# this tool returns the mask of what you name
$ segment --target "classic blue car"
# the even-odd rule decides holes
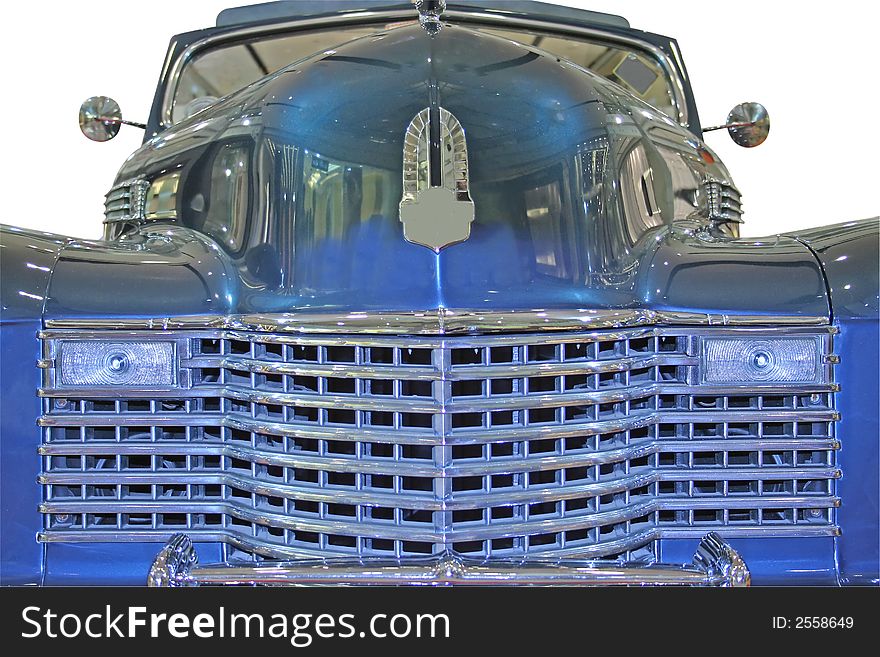
[[[345,2],[291,0],[223,11],[215,27],[173,37],[141,147],[125,161],[107,198],[104,239],[85,241],[10,227],[2,228],[2,583],[11,584],[387,583],[392,584],[877,584],[878,576],[878,222],[873,219],[756,240],[740,238],[741,198],[723,164],[707,145],[675,40],[631,28],[624,18],[518,0],[407,3],[393,0]],[[79,123],[89,138],[107,140],[125,123],[111,99],[93,98],[84,104]],[[742,145],[757,145],[770,127],[762,107],[747,102],[723,126]]]

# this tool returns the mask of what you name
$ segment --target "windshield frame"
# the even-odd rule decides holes
[[[344,26],[374,24],[378,27],[399,21],[410,22],[414,20],[412,11],[390,10],[360,12],[259,25],[248,25],[209,35],[191,42],[176,54],[174,43],[163,71],[164,88],[160,88],[157,98],[161,98],[159,132],[175,125],[172,119],[175,98],[184,68],[194,57],[214,48],[232,45],[252,37],[269,37],[281,34]],[[607,43],[612,46],[637,50],[657,62],[667,79],[678,117],[671,117],[684,127],[695,130],[694,117],[690,116],[687,93],[680,69],[663,49],[645,40],[596,27],[563,24],[537,19],[514,17],[483,12],[449,10],[443,16],[463,26],[473,25],[507,29],[531,29],[562,37],[567,36]]]

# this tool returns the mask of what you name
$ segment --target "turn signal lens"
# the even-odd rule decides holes
[[[66,341],[61,344],[60,365],[61,384],[69,386],[168,386],[176,384],[176,364],[174,342],[128,342]]]
[[[722,384],[741,383],[807,383],[817,381],[820,374],[819,361],[819,344],[817,339],[796,337],[774,338],[703,338],[702,343],[701,364],[702,382]]]

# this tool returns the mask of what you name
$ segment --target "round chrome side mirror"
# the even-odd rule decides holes
[[[727,118],[728,132],[733,141],[739,145],[748,148],[758,146],[766,140],[770,129],[770,120],[766,108],[758,102],[746,102],[737,105],[732,109]]]
[[[88,99],[82,103],[79,113],[79,127],[83,134],[90,140],[102,142],[115,138],[123,124],[145,129],[146,125],[122,119],[121,111],[117,102],[111,98],[102,96],[96,96]]]
[[[122,117],[120,108],[117,102],[111,98],[102,96],[96,96],[88,99],[82,103],[79,113],[79,127],[83,134],[90,140],[101,142],[107,141],[115,137],[120,130]]]
[[[745,102],[737,105],[731,110],[724,125],[703,128],[703,133],[726,128],[732,140],[739,145],[747,148],[751,148],[762,144],[768,136],[770,128],[770,120],[766,108],[758,102]]]

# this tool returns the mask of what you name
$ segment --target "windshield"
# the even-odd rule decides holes
[[[182,70],[171,102],[171,120],[175,123],[212,104],[218,99],[236,91],[292,63],[360,37],[368,36],[387,26],[373,25],[342,26],[321,30],[299,31],[279,36],[256,36],[207,50],[191,59]],[[523,29],[513,30],[468,23],[468,27],[544,50],[557,57],[568,60],[620,85],[632,94],[668,115],[679,119],[671,80],[659,62],[647,52],[606,41],[556,35],[545,32]]]

